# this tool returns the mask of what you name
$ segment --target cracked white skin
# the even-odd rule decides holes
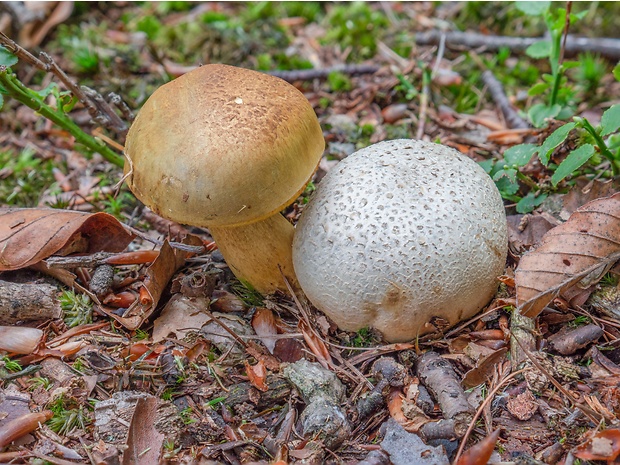
[[[310,301],[327,315],[342,329],[355,331],[365,327],[375,327],[391,342],[405,341],[435,329],[429,323],[433,317],[441,318],[451,325],[470,317],[487,304],[496,291],[499,276],[503,273],[507,250],[507,227],[502,199],[492,180],[473,160],[446,146],[414,140],[393,140],[379,143],[354,153],[335,166],[322,180],[298,222],[293,245],[293,263],[299,283]]]

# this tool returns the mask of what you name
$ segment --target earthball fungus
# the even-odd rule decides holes
[[[502,199],[491,178],[472,160],[449,147],[415,140],[394,140],[379,143],[358,151],[335,166],[321,181],[298,222],[293,245],[293,262],[299,283],[310,301],[331,318],[342,329],[355,331],[368,326],[378,329],[387,341],[396,342],[410,340],[437,327],[452,325],[473,315],[490,301],[497,287],[497,277],[503,273],[507,251],[507,227]]]
[[[303,190],[317,168],[324,149],[323,134],[312,106],[295,87],[278,78],[250,70],[224,65],[214,64],[200,67],[158,88],[142,107],[128,134],[125,147],[127,184],[138,199],[161,216],[183,224],[207,227],[231,269],[241,281],[264,293],[286,288],[282,274],[295,283],[291,255],[294,228],[279,212],[295,200]]]

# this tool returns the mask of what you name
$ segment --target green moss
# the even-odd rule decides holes
[[[37,205],[43,192],[55,185],[55,181],[52,170],[55,164],[50,160],[43,160],[35,155],[34,150],[25,149],[18,154],[11,151],[0,151],[0,158],[0,199],[0,205],[6,205],[24,207],[33,207]]]

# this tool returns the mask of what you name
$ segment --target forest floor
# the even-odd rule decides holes
[[[620,463],[620,294],[617,263],[620,251],[620,99],[620,6],[616,3],[415,3],[37,2],[0,3],[0,93],[0,435],[0,464],[153,464],[160,463],[353,464]],[[353,333],[340,330],[315,308],[288,295],[262,296],[243,287],[231,273],[208,230],[164,220],[140,203],[122,181],[123,145],[134,116],[156,88],[204,63],[224,63],[277,75],[301,90],[317,113],[327,146],[312,183],[283,214],[296,223],[317,184],[339,161],[358,150],[384,140],[407,138],[442,143],[477,161],[493,179],[505,202],[510,251],[494,300],[474,318],[405,343],[386,343],[372,327]],[[465,408],[455,412],[454,399],[465,399]]]

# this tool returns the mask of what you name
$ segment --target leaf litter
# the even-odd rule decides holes
[[[40,430],[58,443],[53,457],[29,443],[33,456],[49,458],[52,464],[81,459],[62,454],[60,441],[87,455],[83,440],[92,445],[93,460],[113,464],[120,450],[126,450],[121,463],[180,463],[193,452],[199,463],[247,462],[268,463],[409,463],[413,454],[427,455],[439,442],[434,463],[447,463],[459,442],[471,448],[456,463],[481,464],[519,454],[556,464],[564,457],[612,461],[619,456],[615,426],[620,412],[618,326],[614,294],[606,295],[607,313],[598,310],[597,290],[615,276],[617,222],[603,220],[617,213],[599,197],[612,195],[615,187],[588,180],[589,187],[579,183],[568,191],[560,216],[543,210],[513,219],[512,254],[496,300],[480,315],[455,330],[409,343],[376,346],[376,334],[342,334],[311,308],[281,296],[259,302],[235,289],[229,272],[216,251],[195,255],[161,240],[161,236],[187,235],[188,229],[143,211],[160,242],[156,251],[135,238],[133,231],[106,214],[85,215],[74,211],[29,211],[0,224],[0,246],[4,279],[41,279],[24,268],[44,269],[65,284],[89,295],[95,305],[96,323],[69,329],[61,319],[41,321],[42,343],[34,352],[20,357],[14,354],[0,363],[1,398],[16,385],[41,408],[63,404],[53,414],[68,423],[60,437],[44,424]],[[393,73],[395,68],[406,78],[423,75],[413,60],[396,59],[384,43],[374,60],[381,65],[372,73],[350,76],[350,90],[336,91],[316,82],[311,86],[298,83],[315,107],[322,122],[337,113],[342,121],[326,130],[327,149],[341,157],[356,147],[401,134],[413,135],[421,107],[414,98],[401,102],[396,85],[407,86]],[[509,128],[499,113],[485,108],[472,117],[443,105],[427,104],[424,137],[451,145],[477,159],[537,135],[536,130]],[[457,438],[447,410],[415,375],[421,353],[434,350],[454,372],[458,384],[474,388],[464,393],[484,423],[474,429],[473,419],[465,440]],[[337,399],[337,410],[299,398],[303,388],[283,379],[281,362],[294,363],[304,359],[319,363],[317,368],[335,374],[346,389],[346,399]],[[516,294],[518,307],[539,315],[536,334],[548,347],[519,376],[507,373],[506,352],[513,349],[510,320]],[[324,445],[339,438],[336,433],[306,435],[295,417],[305,412],[342,411],[353,428],[339,447],[330,452]],[[306,50],[317,68],[338,65],[350,51],[323,46],[303,22],[290,22],[304,40],[295,45]],[[46,137],[72,153],[72,165],[90,166],[65,136],[46,129],[32,140],[39,154],[55,157],[59,153]],[[84,173],[81,189],[64,179],[62,200],[72,199],[73,208],[96,208],[95,180]],[[463,78],[451,68],[455,61],[449,55],[437,57],[443,71],[432,78],[435,92],[463,86]],[[553,389],[550,378],[613,427],[601,431]],[[105,263],[115,270],[102,294],[89,291],[93,275]],[[407,375],[397,382],[373,368],[380,357],[387,357]],[[144,53],[143,60],[152,70],[186,72],[167,58],[161,63]],[[171,318],[159,310],[182,298],[189,308]],[[194,231],[185,244],[207,247],[211,239],[202,231]],[[586,304],[567,293],[580,285],[593,297]],[[422,25],[435,23],[421,5],[411,7]],[[544,182],[548,174],[534,163],[528,167],[534,179]],[[109,30],[119,42],[131,43],[130,34]],[[317,179],[334,165],[333,160],[323,160]],[[64,398],[46,391],[45,382],[64,391]],[[431,60],[436,49],[420,49],[420,59]],[[301,210],[299,204],[290,208],[286,216],[294,221]],[[359,140],[364,124],[375,126],[371,135]],[[492,393],[486,403],[481,402],[480,383]],[[410,8],[397,4],[385,7],[400,14]],[[96,408],[79,410],[92,398],[98,399]],[[207,286],[195,286],[199,276],[209,276]],[[83,428],[67,422],[85,415]],[[363,399],[370,413],[358,418]],[[220,14],[233,6],[207,7]],[[104,410],[112,408],[110,419],[103,427]],[[21,224],[29,227],[20,235],[11,235]],[[405,429],[399,429],[385,420],[391,416]],[[183,12],[166,22],[183,21]],[[17,454],[0,458],[21,460]],[[7,423],[0,417],[0,432]],[[211,334],[217,326],[219,340]],[[24,366],[11,366],[14,359]]]

